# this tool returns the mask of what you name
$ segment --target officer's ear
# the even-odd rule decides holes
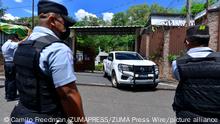
[[[56,25],[56,17],[54,15],[50,14],[48,17],[48,21],[50,25],[51,24],[54,28]]]
[[[48,16],[51,16],[47,13],[42,13],[38,15],[40,16],[39,17],[40,25],[46,25],[44,24],[48,25],[51,25],[52,18]]]

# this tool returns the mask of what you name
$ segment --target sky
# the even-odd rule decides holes
[[[58,2],[62,4],[67,7],[70,16],[77,20],[78,21],[85,17],[89,15],[90,16],[103,18],[106,21],[110,21],[112,17],[115,13],[126,11],[129,7],[140,4],[146,4],[150,5],[154,3],[156,3],[166,8],[174,8],[179,9],[186,4],[185,3],[186,0],[50,0],[53,1]],[[12,20],[17,19],[21,17],[31,17],[32,15],[32,2],[33,0],[1,0],[2,4],[2,6],[7,8],[6,14],[4,16],[5,19],[10,19]],[[37,4],[39,0],[34,0],[35,5],[35,15],[37,15]]]

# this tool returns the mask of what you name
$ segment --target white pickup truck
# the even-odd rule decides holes
[[[134,85],[132,86],[139,85],[149,85],[150,88],[156,88],[159,82],[159,70],[157,65],[153,62],[149,60],[146,60],[140,55],[136,52],[126,51],[112,51],[114,52],[110,52],[106,60],[105,58],[103,62],[104,64],[104,76],[107,77],[107,76],[111,77],[112,86],[115,87],[119,87],[119,85],[123,84]]]

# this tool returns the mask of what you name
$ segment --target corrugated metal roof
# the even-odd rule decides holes
[[[145,26],[135,25],[131,25],[133,26],[73,26],[69,28],[74,29],[76,29],[81,28],[79,29],[86,28],[140,28]]]
[[[81,35],[135,35],[138,29],[140,29],[145,26],[74,26],[70,28],[73,30],[75,30],[76,34]]]

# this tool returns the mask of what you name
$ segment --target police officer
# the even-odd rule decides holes
[[[15,67],[13,61],[13,57],[15,49],[18,47],[19,39],[17,34],[10,34],[9,37],[9,39],[3,44],[2,49],[2,53],[4,58],[4,62],[5,78],[5,99],[8,101],[12,101],[17,99],[18,98],[17,89],[15,81]]]
[[[33,32],[28,39],[28,40],[21,44],[19,46],[15,53],[14,60],[16,67],[17,74],[16,75],[17,84],[20,95],[20,99],[18,105],[14,109],[11,114],[12,119],[16,118],[20,118],[21,124],[28,123],[38,124],[39,123],[45,124],[46,123],[51,123],[64,122],[68,117],[72,117],[70,119],[77,123],[86,124],[83,110],[81,97],[75,83],[76,79],[73,68],[73,57],[72,52],[68,46],[63,42],[69,35],[70,31],[69,26],[73,26],[74,21],[68,18],[68,13],[66,8],[62,5],[58,3],[47,0],[39,0],[38,6],[39,26],[36,26],[33,30]]]
[[[189,123],[220,123],[220,75],[219,77],[220,71],[220,53],[214,51],[208,47],[210,37],[209,32],[209,27],[205,25],[197,25],[187,29],[186,36],[185,44],[188,50],[186,54],[178,59],[172,63],[173,74],[176,79],[180,81],[177,87],[173,105],[173,108],[176,113],[177,123],[182,123],[180,122]]]

